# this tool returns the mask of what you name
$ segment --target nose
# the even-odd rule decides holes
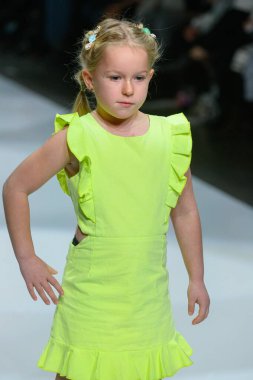
[[[126,80],[123,85],[122,89],[122,93],[125,95],[129,96],[133,95],[134,91],[133,86],[130,80]]]

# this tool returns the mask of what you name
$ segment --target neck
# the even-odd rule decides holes
[[[105,112],[104,111],[97,108],[97,109],[92,112],[95,117],[103,124],[107,126],[109,128],[120,128],[121,130],[128,129],[133,126],[134,123],[139,117],[140,112],[138,111],[134,114],[129,117],[130,118],[122,119],[116,118],[111,115],[109,115]]]

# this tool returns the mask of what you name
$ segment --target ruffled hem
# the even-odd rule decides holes
[[[50,336],[49,340],[37,364],[38,367],[46,371],[54,372],[73,380],[159,380],[166,377],[172,377],[179,369],[192,365],[193,363],[189,356],[191,356],[193,351],[185,339],[180,333],[176,332],[174,339],[165,344],[144,350],[120,351],[101,351],[89,349],[82,349],[67,345],[56,340]]]
[[[167,206],[173,208],[176,206],[178,199],[182,192],[184,188],[188,178],[184,175],[187,171],[190,166],[192,155],[192,138],[191,133],[190,124],[188,120],[182,112],[178,114],[172,115],[166,118],[166,120],[170,127],[171,139],[171,150],[169,160],[170,170],[168,191],[166,201]]]

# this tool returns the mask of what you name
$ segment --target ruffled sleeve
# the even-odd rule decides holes
[[[79,172],[73,176],[69,178],[63,167],[63,169],[57,173],[57,178],[61,187],[64,192],[71,197],[74,203],[76,211],[79,217],[79,211],[81,211],[85,217],[95,223],[95,213],[93,196],[91,167],[92,165],[91,159],[88,154],[87,143],[87,138],[84,125],[77,112],[74,113],[61,115],[56,113],[55,122],[55,134],[61,130],[68,124],[67,141],[67,145],[70,150],[79,161]]]
[[[67,125],[68,125],[67,141],[68,147],[70,150],[78,160],[80,163],[84,159],[85,155],[85,151],[83,142],[85,141],[84,134],[84,129],[81,123],[79,115],[76,111],[75,113],[65,114],[61,115],[56,113],[54,124],[55,129],[53,135],[61,130]],[[70,194],[67,183],[66,173],[64,169],[63,169],[57,173],[57,178],[63,191],[68,195]]]
[[[171,147],[169,157],[169,165],[170,169],[168,189],[166,201],[167,206],[173,208],[176,206],[178,199],[182,192],[187,181],[187,178],[184,174],[186,173],[190,166],[192,155],[192,138],[191,133],[190,124],[188,120],[183,113],[179,113],[170,116],[165,119],[169,128],[170,139],[171,143]]]

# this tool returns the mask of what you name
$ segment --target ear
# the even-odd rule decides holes
[[[82,72],[82,76],[85,84],[88,90],[92,91],[93,89],[93,82],[91,73],[86,69],[83,69]]]
[[[149,80],[151,80],[154,74],[154,69],[152,69],[154,68],[150,69],[148,76],[149,74]]]

